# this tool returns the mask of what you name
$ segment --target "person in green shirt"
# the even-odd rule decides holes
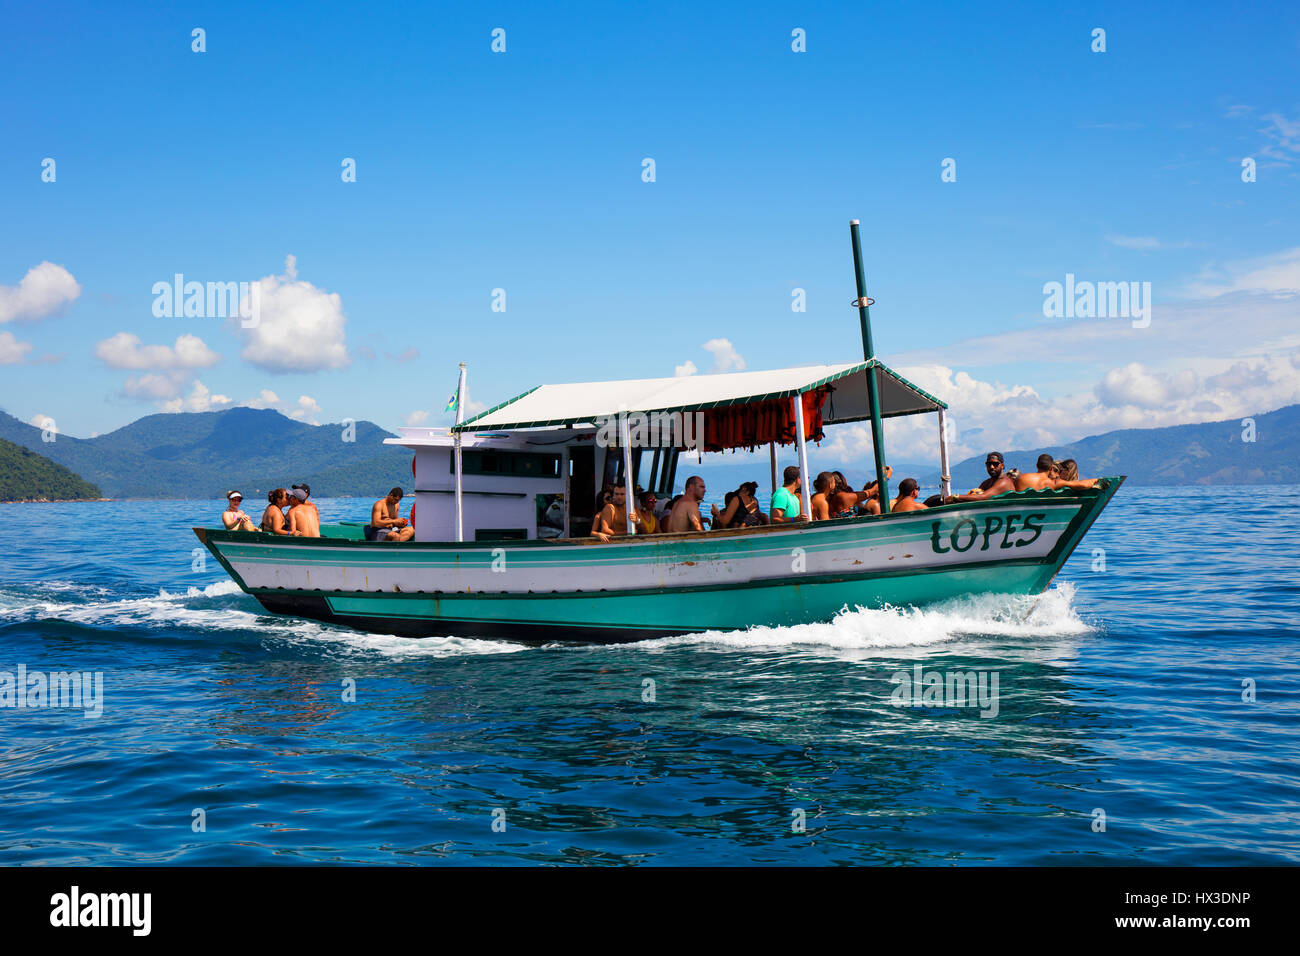
[[[800,514],[800,491],[801,481],[799,467],[791,465],[786,467],[783,474],[783,486],[774,493],[771,500],[770,515],[772,523],[786,523],[808,519]]]

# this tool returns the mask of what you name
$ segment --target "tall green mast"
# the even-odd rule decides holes
[[[888,514],[890,502],[883,442],[883,430],[877,369],[873,367],[866,371],[871,415],[873,444],[881,515]],[[859,312],[864,358],[868,362],[875,358],[869,315],[869,301],[866,291],[866,284],[860,244],[860,224],[858,220],[851,220],[850,229],[856,277],[857,298],[856,302]]]

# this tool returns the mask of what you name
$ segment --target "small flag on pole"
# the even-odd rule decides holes
[[[453,391],[445,407],[444,411],[450,411],[456,408],[458,396]]]

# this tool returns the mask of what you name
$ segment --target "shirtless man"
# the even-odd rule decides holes
[[[320,530],[319,513],[315,506],[307,501],[309,492],[304,490],[304,486],[294,486],[291,491],[291,507],[288,516],[290,535],[320,538]]]
[[[242,499],[242,493],[233,490],[228,493],[228,508],[222,512],[221,517],[224,527],[228,530],[253,531],[257,530],[248,515],[241,510]]]
[[[611,536],[623,536],[627,534],[627,492],[625,484],[619,483],[612,488],[612,500],[602,508],[593,521],[591,535],[608,544]],[[636,533],[645,534],[650,533],[650,529],[634,506],[631,517]]]
[[[1058,478],[1055,460],[1051,454],[1042,454],[1037,459],[1035,472],[1020,474],[1015,481],[1015,491],[1054,489]]]
[[[408,521],[399,515],[400,502],[405,494],[400,487],[394,487],[385,498],[378,501],[373,505],[370,520],[370,533],[367,540],[378,541],[409,541],[414,537],[415,531]]]
[[[281,535],[289,535],[285,517],[282,509],[289,503],[289,494],[284,488],[277,488],[268,493],[268,505],[262,517],[261,526],[261,531]]]
[[[665,533],[674,533],[705,530],[699,511],[699,504],[705,496],[706,488],[704,479],[699,476],[692,476],[687,480],[683,494],[679,498],[669,514],[665,526]]]
[[[835,486],[835,478],[831,472],[823,472],[818,474],[813,483],[814,494],[810,498],[811,517],[813,521],[828,520],[830,516],[830,504],[828,499]]]
[[[918,482],[912,478],[906,478],[899,485],[899,496],[891,505],[891,512],[904,512],[926,510],[927,506],[917,500],[919,492]]]
[[[972,501],[982,500],[1016,490],[1016,480],[1006,471],[1003,456],[1000,452],[992,451],[986,457],[986,470],[990,476],[978,488],[965,495],[953,496],[944,499],[945,503]]]

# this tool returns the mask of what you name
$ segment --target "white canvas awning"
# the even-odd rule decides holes
[[[833,389],[823,409],[823,422],[829,424],[870,419],[867,380],[868,369],[878,377],[882,418],[933,412],[947,406],[874,359],[869,362],[650,379],[539,386],[463,422],[456,430],[502,430],[591,423],[624,412],[687,412],[793,396],[829,384]]]

